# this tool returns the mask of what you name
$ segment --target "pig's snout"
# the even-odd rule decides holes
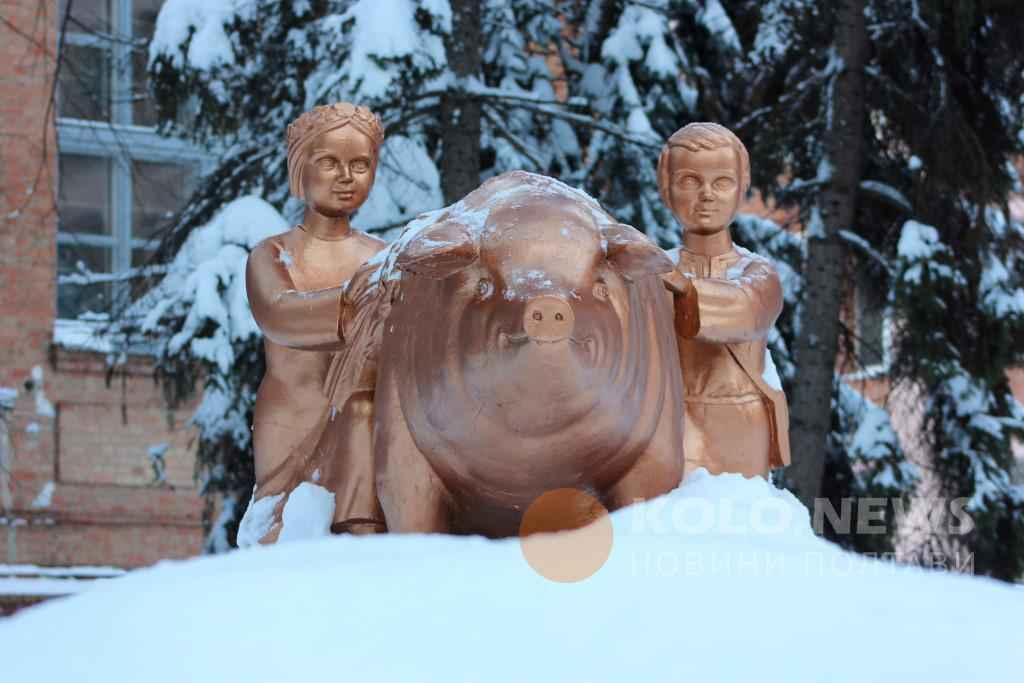
[[[572,333],[575,317],[571,306],[566,300],[560,297],[551,295],[542,295],[530,299],[526,304],[523,316],[523,328],[528,338],[535,341],[552,342],[567,339]]]

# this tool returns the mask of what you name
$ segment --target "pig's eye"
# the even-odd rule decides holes
[[[600,280],[594,284],[593,291],[593,296],[599,300],[603,301],[607,301],[609,296],[609,292],[607,284]]]
[[[483,299],[490,297],[494,290],[494,286],[492,281],[486,278],[481,278],[478,282],[476,287],[477,295]]]

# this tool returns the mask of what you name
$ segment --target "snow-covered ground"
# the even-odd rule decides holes
[[[439,536],[332,537],[159,565],[102,583],[83,594],[34,607],[0,624],[0,653],[5,681],[46,681],[189,681],[587,681],[958,681],[1013,680],[1024,671],[1024,590],[981,579],[901,567],[845,553],[814,537],[800,503],[764,482],[731,475],[714,477],[699,469],[673,494],[614,513],[614,542],[609,560],[594,576],[579,583],[555,583],[536,574],[523,559],[519,541]]]

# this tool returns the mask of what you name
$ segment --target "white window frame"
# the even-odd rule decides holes
[[[124,273],[132,268],[132,250],[153,245],[152,241],[132,236],[133,195],[132,166],[134,162],[171,163],[182,166],[191,166],[196,179],[213,169],[214,159],[188,142],[158,135],[154,127],[132,124],[133,48],[133,0],[111,0],[111,41],[99,35],[69,31],[63,38],[65,44],[105,48],[109,52],[110,120],[96,121],[57,115],[56,121],[59,154],[86,156],[105,159],[110,162],[109,208],[110,234],[76,233],[57,231],[57,244],[105,247],[111,248],[111,273]],[[112,283],[114,300],[125,297],[128,286],[124,283]],[[64,182],[58,172],[57,183]]]

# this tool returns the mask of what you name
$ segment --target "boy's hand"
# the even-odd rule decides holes
[[[675,268],[671,271],[661,275],[663,286],[677,296],[688,298],[696,293],[695,288],[690,278],[684,275]]]
[[[677,335],[684,338],[691,338],[696,336],[700,328],[700,321],[697,292],[691,278],[674,269],[670,272],[661,275],[663,286],[673,294],[674,312],[674,325]]]

